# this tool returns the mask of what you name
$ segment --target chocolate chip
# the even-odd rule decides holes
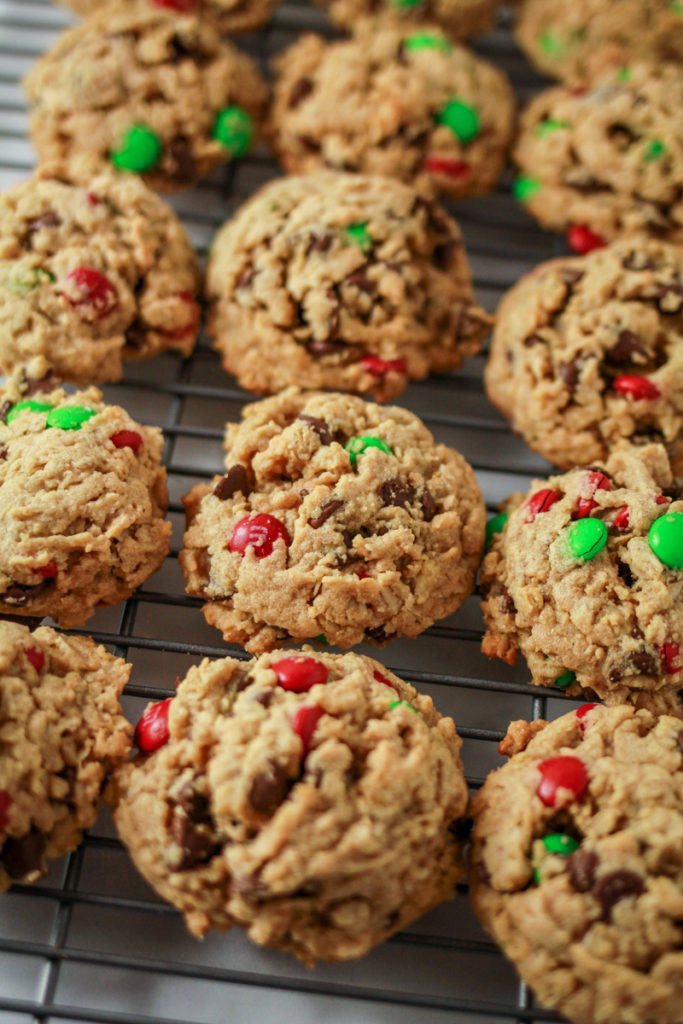
[[[336,499],[332,499],[321,506],[320,514],[316,517],[308,518],[308,524],[315,529],[320,528],[337,510],[343,506],[343,501]]]
[[[378,643],[384,643],[394,634],[387,634],[384,627],[375,627],[365,630],[366,637]]]
[[[230,883],[230,892],[244,896],[255,896],[266,891],[267,887],[255,874],[244,876],[232,876]]]
[[[321,883],[314,881],[309,881],[301,886],[291,894],[291,898],[313,898],[319,895],[322,889]]]
[[[249,801],[254,810],[261,814],[270,815],[280,806],[287,794],[289,786],[289,781],[283,767],[276,762],[271,760],[267,771],[255,777],[252,784],[249,795]]]
[[[374,294],[375,290],[375,287],[373,283],[366,275],[363,271],[358,271],[345,278],[343,283],[349,285],[354,286],[360,290],[368,294]]]
[[[421,502],[423,517],[426,522],[431,522],[436,514],[436,503],[429,490],[425,487],[421,497]]]
[[[628,896],[640,896],[645,890],[645,885],[642,877],[628,870],[618,870],[602,876],[593,887],[593,895],[602,908],[602,921],[610,921],[612,908],[622,899]]]
[[[30,249],[31,240],[31,236],[36,232],[44,228],[57,227],[61,225],[61,220],[55,212],[51,210],[44,214],[28,221],[25,229],[20,239],[20,244],[24,247],[28,246]]]
[[[489,885],[491,881],[491,876],[483,860],[475,862],[475,871],[477,878],[482,884]]]
[[[247,469],[241,464],[235,464],[228,471],[216,484],[213,490],[213,494],[221,500],[225,500],[238,492],[240,492],[247,497],[250,493],[250,489]]]
[[[507,588],[503,587],[502,593],[500,597],[501,609],[504,614],[512,614],[516,612],[514,602]]]
[[[0,442],[0,461],[6,461],[8,454],[8,449],[6,445]]]
[[[125,331],[125,336],[126,346],[136,350],[144,348],[147,342],[148,329],[140,320],[135,319]]]
[[[221,845],[216,836],[205,823],[197,824],[191,821],[180,808],[176,808],[171,821],[170,832],[172,837],[180,848],[180,854],[170,865],[173,870],[182,871],[196,867],[209,861],[220,849]]]
[[[309,152],[320,152],[321,146],[317,140],[308,134],[301,134],[296,136],[297,140],[303,149]]]
[[[306,348],[310,354],[318,356],[333,354],[343,351],[347,348],[343,341],[336,341],[329,339],[311,339],[306,342]]]
[[[380,484],[376,490],[385,505],[405,508],[409,503],[413,501],[415,494],[415,489],[405,481],[398,478],[394,478]]]
[[[633,652],[628,655],[628,662],[633,665],[639,674],[650,676],[654,676],[658,675],[658,665],[654,656],[646,650]]]
[[[20,384],[20,390],[23,395],[29,397],[37,393],[49,392],[55,389],[57,382],[51,371],[45,377],[38,379],[28,379]]]
[[[307,248],[306,255],[312,252],[326,253],[332,245],[334,238],[333,234],[327,232],[321,235],[312,235]]]
[[[622,674],[621,670],[617,668],[613,668],[608,674],[608,678],[611,683],[615,683],[619,682],[622,678]]]
[[[564,363],[560,363],[558,369],[559,374],[570,394],[574,394],[578,380],[579,372],[577,361],[571,361]]]
[[[313,83],[311,79],[307,77],[302,77],[295,82],[290,92],[288,104],[290,109],[292,109],[299,105],[313,90]]]
[[[604,358],[606,363],[613,366],[622,366],[630,363],[634,361],[634,356],[641,356],[644,360],[647,354],[640,342],[638,335],[631,331],[625,329],[619,332],[617,343],[612,348],[605,352]]]
[[[617,566],[617,571],[620,578],[628,587],[632,587],[635,581],[635,578],[631,570],[630,566],[626,563],[618,561]]]
[[[237,278],[235,284],[236,288],[243,288],[249,286],[255,275],[255,270],[253,266],[249,266],[243,270]]]
[[[42,871],[43,857],[47,842],[45,835],[33,827],[29,833],[17,838],[11,837],[7,839],[0,854],[0,858],[8,876],[14,880],[20,880],[38,871]]]
[[[587,892],[591,890],[594,884],[595,874],[599,861],[597,854],[592,851],[578,849],[567,858],[567,864],[570,883],[576,892]]]
[[[454,240],[451,239],[435,246],[432,252],[432,260],[436,267],[444,271],[450,269],[457,246]]]
[[[655,263],[651,258],[644,257],[635,250],[623,259],[622,264],[623,268],[634,271],[653,270],[657,267]]]
[[[0,596],[0,601],[17,607],[24,606],[28,601],[36,598],[42,595],[42,593],[54,585],[54,579],[47,579],[40,583],[35,585],[26,585],[14,584],[7,588]]]
[[[523,343],[525,347],[530,348],[537,344],[547,344],[547,342],[540,334],[534,333],[525,338]]]
[[[0,406],[0,422],[7,423],[7,416],[12,407],[13,403],[6,399]]]
[[[570,288],[579,282],[584,276],[585,271],[583,271],[566,267],[560,270],[559,275],[562,282]]]
[[[184,812],[189,820],[195,824],[206,823],[211,821],[210,814],[210,806],[208,797],[197,790],[194,780],[185,783],[181,788],[177,797],[177,802]]]
[[[353,540],[357,533],[357,531],[352,529],[346,529],[342,531],[342,536],[344,543],[347,548],[351,548],[353,545]]]
[[[332,437],[329,426],[324,420],[304,414],[302,414],[297,417],[307,423],[319,438],[322,444],[327,445],[331,443]]]
[[[196,54],[194,48],[188,46],[184,40],[175,32],[168,41],[169,48],[171,52],[171,59],[174,63],[185,58],[190,57],[194,58]]]
[[[657,306],[660,312],[664,315],[671,315],[678,314],[683,304],[683,288],[679,285],[664,285],[659,288],[656,294],[657,300]]]
[[[172,178],[179,183],[192,183],[197,176],[197,169],[196,162],[192,153],[192,144],[186,136],[178,135],[173,138],[168,145],[168,150],[172,164]]]
[[[621,152],[626,149],[635,141],[637,137],[631,129],[625,123],[614,123],[607,128],[607,136]]]
[[[636,624],[631,631],[631,637],[637,639],[644,639],[644,634],[642,630]]]
[[[260,691],[251,695],[253,700],[255,701],[265,708],[268,708],[272,702],[274,695],[273,690],[263,690],[265,691]]]

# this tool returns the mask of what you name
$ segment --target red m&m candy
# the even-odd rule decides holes
[[[277,676],[278,685],[285,690],[298,693],[308,691],[313,685],[326,683],[328,676],[328,670],[322,662],[313,658],[302,656],[294,656],[279,660],[270,666]]]
[[[645,377],[637,375],[625,374],[615,378],[613,382],[614,389],[620,394],[624,396],[628,396],[636,400],[657,400],[661,395],[660,389],[652,381]]]
[[[135,452],[143,445],[143,438],[137,431],[127,430],[121,430],[111,436],[111,440],[115,447],[119,448],[129,447]]]
[[[40,672],[44,666],[45,660],[45,656],[43,652],[36,648],[29,648],[24,651],[27,659],[37,672]]]
[[[324,713],[321,707],[309,705],[302,705],[294,711],[290,719],[290,723],[294,733],[300,737],[303,744],[304,752],[307,752],[310,747],[312,737],[318,722]]]
[[[548,511],[553,504],[557,502],[560,496],[559,493],[551,489],[543,489],[531,495],[525,504],[525,522],[528,523],[532,522],[538,514]]]
[[[196,330],[200,314],[200,309],[191,292],[187,291],[183,291],[177,294],[179,298],[190,306],[189,317],[188,321],[183,325],[169,331],[164,332],[167,336],[173,339],[180,339]]]
[[[434,156],[425,158],[423,165],[424,169],[429,172],[435,174],[440,174],[455,180],[462,180],[470,176],[472,168],[469,162],[462,160],[452,160]]]
[[[394,683],[377,670],[373,670],[373,678],[377,681],[390,687],[397,691],[397,688]]]
[[[256,557],[261,558],[269,556],[273,551],[276,541],[281,538],[288,547],[291,542],[289,535],[284,525],[275,517],[265,512],[251,517],[246,517],[237,522],[233,529],[229,543],[229,549],[233,552],[244,555],[249,547],[253,547]]]
[[[627,506],[623,506],[617,513],[614,519],[614,527],[619,530],[624,530],[628,529],[630,516],[629,509]]]
[[[567,231],[567,239],[568,243],[573,250],[580,254],[585,254],[595,249],[606,246],[606,240],[594,232],[587,225],[577,224],[572,224]]]
[[[63,293],[71,304],[82,309],[86,313],[94,319],[101,319],[110,314],[118,303],[118,296],[115,288],[111,281],[103,274],[94,268],[86,266],[79,266],[67,274],[66,279],[71,287],[69,294]]]
[[[43,566],[35,570],[37,574],[46,579],[56,578],[58,571],[58,566],[55,560],[51,560]]]
[[[368,355],[361,360],[361,366],[374,377],[382,377],[391,371],[399,373],[405,373],[407,369],[407,360],[403,358],[388,361],[372,355]]]
[[[679,654],[680,647],[678,642],[673,641],[665,642],[660,648],[660,656],[664,669],[667,674],[675,674],[681,671],[681,666],[677,664],[676,660]]]
[[[571,756],[560,756],[541,762],[538,767],[542,777],[537,789],[538,796],[546,806],[551,807],[556,805],[559,789],[569,790],[575,799],[581,798],[588,784],[588,773],[584,762],[578,758]]]
[[[148,706],[137,725],[134,736],[134,741],[139,750],[143,753],[150,753],[164,746],[168,740],[170,735],[168,721],[169,708],[172,698],[168,698],[160,702]]]
[[[0,790],[0,835],[6,830],[8,819],[8,813],[13,801],[7,792],[3,790]]]

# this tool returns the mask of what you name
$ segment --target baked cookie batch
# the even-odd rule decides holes
[[[512,91],[503,73],[477,56],[462,40],[492,26],[499,4],[490,0],[318,0],[348,37],[331,42],[307,33],[274,61],[273,99],[257,65],[225,37],[262,26],[274,12],[273,0],[211,0],[179,5],[153,0],[69,3],[86,20],[68,31],[26,77],[31,136],[42,162],[31,179],[0,196],[0,523],[0,890],[41,877],[49,860],[74,849],[105,798],[138,870],[183,915],[193,935],[241,924],[256,942],[290,951],[308,964],[358,957],[448,896],[468,872],[477,915],[542,1001],[578,1024],[681,1024],[683,966],[683,5],[666,0],[516,4],[513,30],[531,61],[562,83],[539,92],[516,121]],[[34,624],[46,615],[68,630],[129,595],[161,565],[171,545],[161,431],[104,402],[94,383],[121,379],[124,361],[193,351],[204,297],[210,337],[225,370],[260,398],[226,426],[224,470],[184,495],[187,523],[180,562],[188,593],[202,600],[205,620],[256,657],[205,660],[178,682],[174,696],[148,706],[133,733],[118,704],[131,667],[90,640]],[[512,663],[522,653],[534,684],[585,701],[554,721],[512,722],[499,750],[510,757],[469,802],[455,722],[378,662],[342,648],[418,635],[473,594],[479,567],[485,654]],[[415,414],[384,403],[427,374],[452,370],[480,349],[493,326],[484,383],[489,397],[525,441],[559,469],[503,503],[489,523],[474,472],[459,453],[437,442]],[[564,233],[572,252],[536,267],[507,292],[494,319],[477,305],[460,228],[438,199],[485,195],[496,187],[512,145],[515,197],[542,226]],[[187,189],[219,163],[237,159],[259,141],[268,142],[289,175],[262,186],[217,232],[203,276],[176,213],[154,193]]]

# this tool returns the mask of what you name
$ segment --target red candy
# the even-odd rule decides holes
[[[6,791],[0,790],[0,835],[6,830],[8,819],[8,813],[13,801]]]
[[[318,722],[324,713],[322,708],[317,706],[303,705],[294,711],[290,719],[290,723],[294,733],[301,738],[305,753],[309,749],[312,737]]]
[[[272,663],[270,667],[276,674],[278,683],[284,690],[299,693],[307,691],[314,685],[326,683],[328,676],[328,670],[322,662],[313,658],[301,656],[294,656]]]
[[[466,161],[462,160],[450,160],[445,158],[435,157],[427,157],[423,162],[424,169],[431,173],[444,175],[453,179],[463,179],[469,177],[472,169],[470,164]]]
[[[150,753],[164,746],[168,740],[170,735],[168,722],[169,706],[172,698],[168,698],[148,707],[139,721],[135,730],[134,741],[141,753]]]
[[[546,512],[560,497],[559,493],[551,489],[543,489],[530,496],[525,505],[526,511],[525,522],[529,523],[533,521],[539,513]]]
[[[56,577],[58,572],[58,566],[55,560],[51,560],[43,566],[34,570],[38,575],[46,579],[48,579]]]
[[[578,500],[576,513],[574,514],[573,518],[578,519],[587,518],[594,509],[598,507],[598,502],[592,499],[581,498]]]
[[[595,490],[602,489],[609,491],[610,489],[610,482],[608,477],[603,473],[599,471],[590,471],[587,477],[589,485]]]
[[[95,194],[91,192],[87,192],[86,197],[87,201],[90,206],[95,206],[101,204],[101,199]]]
[[[585,254],[595,249],[603,247],[606,245],[605,239],[595,233],[586,225],[579,224],[575,224],[570,226],[567,232],[567,239],[568,243],[573,250],[579,254]]]
[[[651,381],[647,378],[638,375],[626,374],[618,376],[614,379],[613,384],[615,390],[622,395],[631,397],[635,400],[655,400],[662,396],[658,387]]]
[[[538,767],[542,777],[537,789],[537,793],[544,805],[551,807],[555,806],[559,788],[566,789],[573,793],[574,798],[579,799],[583,794],[588,784],[588,773],[584,762],[578,758],[571,756],[559,756],[540,763]]]
[[[624,530],[628,529],[630,515],[628,506],[623,506],[617,513],[614,520],[614,527],[619,530]]]
[[[607,476],[603,473],[599,471],[590,471],[587,476],[587,482],[594,492],[599,489],[610,490],[610,482]],[[598,507],[598,502],[590,498],[580,498],[577,504],[577,508],[576,512],[573,516],[574,519],[580,519],[589,517],[591,512]]]
[[[189,291],[178,292],[178,298],[192,306],[190,319],[185,325],[163,333],[167,336],[174,339],[179,339],[195,331],[199,320],[200,311],[199,306],[194,297]]]
[[[138,432],[129,430],[122,430],[112,435],[110,439],[116,448],[130,447],[135,453],[143,445],[143,438]]]
[[[372,355],[368,355],[361,360],[362,367],[373,376],[378,377],[382,377],[391,371],[399,373],[405,373],[407,369],[407,360],[402,358],[394,360],[387,361]]]
[[[586,714],[594,707],[599,706],[595,703],[586,703],[580,707],[576,710],[575,714],[578,719],[583,719]]]
[[[655,496],[655,503],[661,505],[670,503],[672,499],[662,494]]]
[[[378,671],[373,669],[373,678],[377,681],[390,687],[398,692],[396,685]]]
[[[362,580],[370,577],[370,573],[365,565],[360,565],[356,570],[356,574],[360,580]]]
[[[277,539],[282,539],[288,547],[291,541],[285,526],[276,518],[266,513],[262,513],[255,516],[242,518],[234,527],[229,542],[229,549],[233,552],[243,555],[250,546],[254,549],[256,557],[261,558],[269,556],[272,552]]]
[[[164,8],[169,8],[184,13],[191,11],[197,6],[198,0],[154,0],[157,6]]]
[[[85,266],[79,266],[67,274],[66,280],[74,286],[78,295],[75,299],[68,295],[64,295],[72,305],[92,310],[96,319],[102,319],[111,313],[118,303],[118,297],[115,287],[108,278],[99,271],[93,268]]]
[[[45,656],[43,652],[36,648],[28,648],[24,652],[28,660],[37,672],[40,672],[44,666],[45,660]]]
[[[678,642],[673,641],[664,643],[659,650],[661,660],[665,668],[666,673],[672,675],[681,671],[681,666],[676,664],[675,660],[678,656],[680,648]]]

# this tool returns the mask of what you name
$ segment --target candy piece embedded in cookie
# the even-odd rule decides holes
[[[258,392],[276,392],[292,384],[368,393],[381,400],[397,396],[410,380],[459,366],[463,358],[478,351],[491,319],[476,305],[462,238],[457,223],[434,202],[425,200],[409,186],[384,178],[322,173],[278,179],[264,187],[220,230],[213,243],[207,270],[207,291],[211,309],[209,328],[226,369],[235,373],[242,386]]]
[[[26,77],[25,86],[31,105],[30,134],[41,159],[64,159],[84,152],[108,161],[121,172],[140,174],[150,187],[166,192],[187,188],[221,162],[233,159],[247,152],[260,129],[267,101],[267,89],[254,61],[218,36],[215,27],[195,14],[162,9],[144,0],[131,4],[108,4],[79,26],[66,31]]]
[[[453,44],[434,26],[399,27],[364,25],[351,39],[329,43],[312,34],[306,34],[276,60],[278,73],[269,125],[270,138],[280,161],[288,172],[305,173],[326,168],[394,177],[413,184],[425,191],[442,192],[452,196],[478,195],[491,191],[499,178],[514,128],[514,98],[504,74],[465,48]]]
[[[176,351],[187,357],[194,346],[199,326],[199,275],[195,253],[177,215],[134,175],[122,176],[90,157],[42,165],[29,180],[0,195],[0,367],[5,373],[34,356],[43,355],[58,377],[84,384],[121,378],[123,359],[142,360],[166,351]]]
[[[247,662],[226,658],[192,667],[171,700],[147,708],[136,731],[143,753],[116,773],[112,792],[116,825],[139,870],[159,894],[179,908],[194,935],[241,923],[255,942],[292,952],[307,963],[345,960],[359,956],[450,895],[462,873],[460,847],[454,826],[466,812],[467,792],[454,722],[435,711],[433,701],[371,659],[355,654],[318,654],[306,649],[277,651]],[[148,743],[152,718],[165,720],[165,730]]]
[[[99,605],[110,605],[127,597],[159,567],[168,551],[171,526],[164,518],[168,502],[165,471],[161,465],[162,437],[159,429],[140,426],[120,407],[105,404],[96,388],[67,395],[50,373],[46,362],[39,358],[16,371],[0,391],[0,614],[36,617],[50,616],[66,629],[83,624]]]
[[[284,639],[323,638],[344,648],[368,640],[381,644],[398,635],[416,636],[435,620],[453,612],[472,591],[484,540],[484,505],[472,470],[460,454],[436,442],[414,414],[396,407],[382,407],[348,395],[289,391],[246,407],[241,422],[226,427],[226,475],[196,486],[184,499],[188,522],[180,561],[189,594],[203,596],[206,621],[220,629],[225,639],[241,643],[254,654],[271,649]]]
[[[501,4],[501,0],[315,0],[316,4],[325,10],[334,24],[343,29],[355,29],[360,19],[371,17],[378,25],[390,23],[405,25],[411,23],[421,24],[427,21],[443,30],[452,39],[463,39],[485,32],[493,27],[496,13]]]
[[[619,439],[664,440],[677,475],[683,476],[683,249],[670,243],[646,238],[624,239],[582,257],[564,257],[539,265],[505,294],[498,311],[485,375],[487,394],[530,446],[563,469],[604,458]]]
[[[0,621],[0,718],[2,738],[0,745],[0,893],[14,882],[31,883],[46,871],[46,862],[78,847],[83,830],[95,824],[102,788],[112,768],[126,759],[130,746],[130,727],[121,714],[119,700],[131,667],[88,638],[63,635],[46,626],[31,630],[14,622]]]
[[[483,643],[484,654],[513,663],[521,650],[536,684],[553,687],[557,693],[581,694],[587,687],[608,704],[626,703],[683,718],[683,657],[678,657],[683,628],[683,504],[662,445],[639,447],[622,444],[602,463],[533,483],[528,495],[513,495],[507,506],[509,516],[484,559],[481,578],[482,606],[487,629]]]
[[[605,73],[585,90],[558,85],[537,95],[522,113],[519,136],[513,154],[519,173],[514,194],[543,226],[567,233],[569,244],[582,255],[626,233],[640,232],[679,243],[683,240],[683,127],[679,113],[683,99],[683,66],[642,64]]]
[[[213,25],[221,34],[228,35],[251,31],[264,25],[271,19],[279,0],[146,0],[153,10],[163,9],[170,13],[184,14],[189,13],[196,14],[202,22]],[[101,10],[108,0],[59,0],[79,15],[89,16]],[[121,0],[126,5],[131,6],[139,0]]]
[[[509,762],[490,775],[473,800],[474,830],[471,851],[471,898],[481,922],[546,1007],[558,1010],[573,1024],[678,1024],[683,1001],[683,731],[680,720],[621,705],[609,709],[591,704],[538,729],[521,722],[512,723],[506,748],[515,753]]]

